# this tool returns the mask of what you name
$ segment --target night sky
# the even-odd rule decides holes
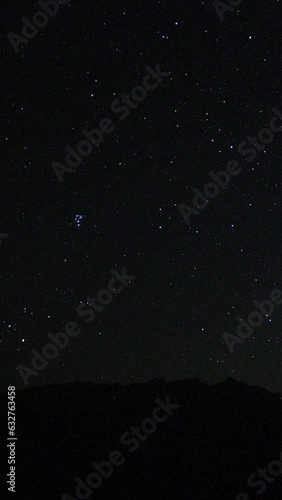
[[[2,392],[11,384],[26,388],[17,368],[20,364],[31,368],[32,348],[40,352],[50,340],[47,335],[61,332],[69,321],[76,322],[81,331],[37,376],[31,375],[28,380],[29,386],[78,381],[127,384],[148,381],[156,377],[172,380],[196,377],[209,384],[222,381],[229,377],[282,393],[282,304],[276,304],[273,312],[242,344],[236,343],[232,355],[222,337],[225,332],[236,335],[237,317],[245,319],[255,308],[252,302],[268,300],[273,290],[282,288],[281,261],[281,132],[276,132],[272,141],[259,148],[251,161],[237,151],[241,143],[268,127],[276,109],[280,114],[275,127],[282,127],[281,73],[281,1],[243,2],[221,20],[211,1],[172,2],[167,0],[70,1],[15,53],[7,33],[21,34],[23,16],[30,20],[40,7],[32,1],[4,1],[2,17],[1,107],[2,155],[0,249],[2,276],[1,365],[5,370],[0,382]],[[240,174],[231,178],[228,186],[186,222],[179,206],[193,207],[194,188],[202,192],[206,183],[211,182],[209,172],[223,171],[230,160],[236,160],[241,168]],[[113,128],[72,173],[65,171],[60,182],[53,165],[66,164],[66,147],[75,148],[85,137],[81,131],[96,129],[104,118]],[[78,316],[76,308],[96,296],[123,267],[133,279],[87,324],[87,316]],[[121,102],[158,66],[165,75],[158,81],[151,76],[145,80],[153,89],[145,91],[136,90],[127,105]]]

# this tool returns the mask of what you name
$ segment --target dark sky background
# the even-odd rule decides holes
[[[39,7],[33,2],[4,1],[2,10],[1,115],[2,144],[1,221],[0,232],[9,234],[0,244],[2,276],[1,365],[1,391],[10,383],[23,390],[24,384],[16,369],[19,364],[31,367],[31,348],[41,352],[48,339],[47,334],[60,332],[68,321],[77,321],[82,332],[36,377],[29,377],[30,386],[69,382],[75,380],[125,384],[148,381],[155,377],[171,380],[196,377],[208,383],[220,382],[230,376],[251,384],[282,392],[282,305],[276,305],[273,313],[232,355],[222,339],[223,332],[235,333],[238,315],[244,318],[254,309],[252,300],[267,300],[274,288],[282,289],[281,262],[281,134],[277,133],[272,142],[249,163],[235,150],[243,140],[269,124],[274,106],[282,112],[281,85],[281,2],[244,2],[221,22],[211,1],[123,0],[118,2],[70,0],[16,55],[7,37],[8,32],[20,34],[23,15],[30,20]],[[192,204],[193,188],[201,189],[210,180],[208,172],[223,170],[230,159],[236,159],[244,170],[198,215],[191,215],[191,225],[186,224],[178,208],[179,203]],[[54,161],[65,163],[66,144],[75,147],[82,138],[82,130],[95,128],[105,116],[113,120],[115,128],[72,174],[65,173],[60,184],[52,167]],[[136,278],[88,325],[75,312],[77,305],[107,286],[113,268],[120,272],[123,267]],[[111,103],[142,83],[148,65],[155,69],[158,63],[170,75],[122,121],[111,110]]]

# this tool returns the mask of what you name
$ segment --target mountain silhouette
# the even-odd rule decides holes
[[[196,379],[171,382],[155,379],[148,383],[124,386],[75,382],[68,384],[25,389],[16,393],[16,491],[14,495],[7,491],[7,484],[3,485],[1,499],[12,498],[19,500],[93,499],[140,500],[160,499],[165,500],[213,500],[282,499],[282,464],[279,472],[279,456],[282,461],[282,394],[273,394],[264,389],[247,385],[230,378],[216,385],[208,386]],[[5,422],[7,411],[7,395],[0,394],[1,419]],[[1,471],[8,471],[7,453],[1,453]],[[258,469],[267,469],[267,479],[258,476]],[[6,472],[2,475],[6,484]]]

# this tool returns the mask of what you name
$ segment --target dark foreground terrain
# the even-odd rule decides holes
[[[124,500],[176,499],[213,500],[282,499],[282,466],[279,462],[282,458],[282,402],[280,394],[272,394],[263,389],[252,387],[230,379],[223,383],[210,387],[196,380],[167,383],[158,379],[146,384],[123,386],[96,385],[89,383],[76,383],[63,386],[51,386],[18,391],[16,398],[16,434],[18,438],[16,450],[16,493],[8,493],[5,478],[7,466],[7,452],[4,444],[1,454],[1,469],[4,482],[1,493],[1,499],[9,498],[19,500],[93,499],[98,498]],[[7,396],[1,394],[1,422],[6,420]]]

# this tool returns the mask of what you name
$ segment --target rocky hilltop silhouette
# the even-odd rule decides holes
[[[16,494],[9,493],[5,483],[0,498],[13,498],[20,500],[92,499],[141,500],[159,499],[166,500],[213,500],[282,499],[282,493],[282,442],[282,394],[273,394],[262,388],[251,387],[230,378],[220,384],[209,386],[196,380],[183,380],[170,383],[157,379],[148,383],[125,386],[84,383],[74,383],[25,389],[16,393]],[[2,421],[6,421],[7,397],[1,393],[0,404]],[[6,450],[1,455],[1,471],[8,471]]]

